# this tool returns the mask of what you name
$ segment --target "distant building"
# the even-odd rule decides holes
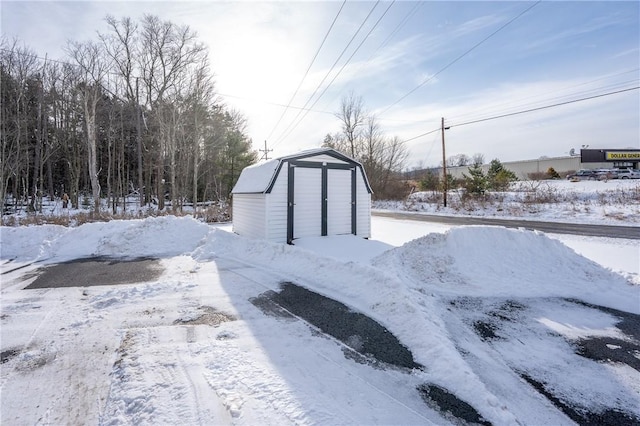
[[[519,179],[524,180],[529,179],[533,176],[545,173],[551,167],[562,176],[574,171],[582,169],[615,168],[627,168],[640,169],[640,150],[628,149],[582,149],[579,156],[566,156],[549,158],[545,157],[533,160],[527,160],[507,162],[502,162],[504,167],[514,172]],[[468,174],[468,166],[448,167],[446,172],[457,178],[462,178],[463,173]],[[488,163],[482,167],[485,172],[489,169]]]

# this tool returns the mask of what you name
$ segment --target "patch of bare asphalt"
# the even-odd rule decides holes
[[[415,361],[410,350],[405,346],[387,329],[371,318],[348,307],[341,303],[289,282],[282,282],[280,292],[268,291],[255,298],[249,300],[266,314],[288,320],[301,318],[319,329],[321,333],[327,334],[342,342],[348,349],[343,350],[345,357],[359,363],[367,364],[375,368],[398,367],[402,369],[420,369],[425,368]],[[492,425],[478,413],[476,409],[443,388],[430,384],[425,384],[416,388],[426,404],[440,412],[445,417],[454,423]]]
[[[82,287],[106,285],[114,285],[153,281],[162,274],[163,270],[157,259],[145,258],[124,259],[104,257],[93,257],[74,260],[45,267],[38,270],[38,276],[26,289],[56,288],[65,287]]]
[[[9,348],[11,349],[3,350],[0,354],[0,363],[5,363],[7,362],[19,354],[20,352],[19,350],[14,348]]]
[[[473,407],[445,389],[439,386],[430,384],[425,384],[418,387],[421,396],[428,405],[442,414],[446,418],[456,425],[461,419],[466,424],[474,424],[486,426],[492,425],[492,423],[483,418]]]
[[[269,291],[249,300],[266,314],[290,319],[296,317],[301,318],[316,327],[322,332],[335,338],[360,355],[356,356],[345,353],[349,358],[361,362],[365,359],[369,359],[369,363],[373,365],[378,362],[397,367],[411,369],[420,369],[424,366],[414,361],[412,353],[390,331],[374,320],[337,301],[321,295],[290,282],[282,282],[280,292]]]
[[[579,425],[590,426],[617,426],[621,425],[634,426],[640,425],[640,419],[629,413],[626,413],[616,409],[607,409],[600,412],[593,412],[580,407],[576,407],[557,396],[542,382],[536,380],[530,376],[524,373],[519,373],[520,377],[528,383],[542,395],[546,397],[550,402],[564,413],[568,417]]]

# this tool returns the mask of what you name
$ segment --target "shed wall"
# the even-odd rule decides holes
[[[249,236],[257,238],[267,238],[266,217],[266,198],[265,194],[233,194],[233,206],[232,210],[233,218],[233,231],[240,235]]]
[[[266,239],[273,242],[286,243],[287,239],[287,198],[288,164],[286,161],[283,165],[270,193],[266,194],[266,204],[267,234]]]

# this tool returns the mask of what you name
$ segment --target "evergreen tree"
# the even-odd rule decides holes
[[[498,159],[493,159],[490,163],[488,172],[486,177],[487,179],[487,188],[500,191],[506,190],[509,186],[510,183],[517,180],[515,173],[505,168],[502,164]]]
[[[483,172],[481,164],[476,162],[468,168],[469,176],[463,173],[463,185],[466,190],[467,194],[479,195],[484,194],[488,186],[488,181],[487,177]]]

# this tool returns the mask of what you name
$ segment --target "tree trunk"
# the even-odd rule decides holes
[[[84,101],[83,104],[84,108],[87,137],[88,159],[88,169],[94,202],[94,212],[97,214],[100,210],[100,197],[101,189],[98,177],[97,158],[96,125],[96,115],[97,93],[90,93],[88,88],[83,97]]]

